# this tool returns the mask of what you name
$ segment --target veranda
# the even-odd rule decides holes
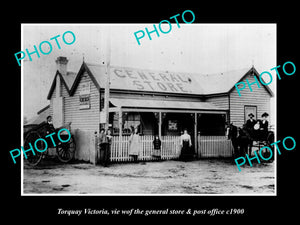
[[[211,105],[204,102],[161,101],[134,100],[121,99],[111,99],[111,106],[109,109],[109,122],[112,126],[112,139],[110,160],[115,162],[124,161],[131,161],[134,159],[128,154],[130,133],[133,127],[139,127],[140,141],[140,150],[138,158],[139,161],[145,161],[158,160],[153,154],[153,141],[155,136],[159,136],[161,143],[161,160],[178,159],[181,153],[180,136],[184,130],[187,130],[191,137],[192,145],[192,149],[195,154],[195,158],[222,157],[231,157],[233,149],[230,141],[225,135],[225,124],[228,118],[228,114],[226,110],[220,110]]]
[[[195,154],[195,158],[199,159],[201,158],[228,157],[232,157],[233,149],[231,142],[226,136],[203,136],[197,135],[197,145]],[[113,136],[110,151],[110,161],[115,162],[120,162],[133,161],[133,158],[128,154],[129,146],[129,140],[130,136]],[[161,139],[162,143],[161,148],[161,159],[164,160],[176,159],[179,158],[181,150],[180,143],[180,136],[162,136]],[[138,158],[139,161],[155,161],[159,159],[153,155],[153,144],[154,136],[148,135],[140,136],[140,150]]]

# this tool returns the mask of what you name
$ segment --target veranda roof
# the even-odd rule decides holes
[[[164,100],[142,99],[124,99],[110,98],[110,103],[116,107],[129,108],[133,108],[142,109],[140,108],[149,109],[179,109],[194,110],[192,111],[199,110],[213,110],[218,111],[222,110],[218,107],[210,103],[206,102],[200,102],[184,101]]]

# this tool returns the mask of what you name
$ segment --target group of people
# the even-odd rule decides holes
[[[193,152],[191,148],[192,144],[191,137],[188,133],[186,128],[180,137],[180,141],[181,149],[180,159],[185,161],[193,158]],[[140,145],[140,137],[138,132],[138,128],[135,128],[131,134],[130,138],[129,139],[129,155],[134,158],[133,159],[134,162],[138,162],[137,161],[141,146]],[[153,149],[152,156],[157,159],[161,159],[161,140],[160,140],[158,135],[157,134],[154,138],[153,143]]]
[[[138,157],[140,150],[141,147],[140,142],[140,138],[138,130],[138,127],[134,128],[132,128],[133,131],[130,136],[129,141],[129,154],[132,158],[133,156],[133,161],[136,162],[138,161]],[[153,142],[153,157],[160,159],[161,157],[161,141],[158,136],[155,136]]]
[[[251,155],[253,140],[265,142],[267,140],[269,132],[268,128],[269,124],[267,119],[269,115],[269,114],[265,112],[261,115],[262,119],[255,120],[254,117],[255,117],[253,113],[249,113],[248,116],[249,118],[243,126],[243,127],[238,129],[238,128],[231,123],[228,128],[230,131],[228,134],[228,138],[232,140],[232,142],[235,152],[235,154],[239,156],[243,156],[246,154]]]
[[[180,144],[181,148],[180,159],[184,161],[188,160],[193,158],[193,152],[191,148],[192,144],[191,140],[191,136],[188,134],[187,129],[185,129],[180,137]],[[139,146],[140,140],[140,138],[138,133],[138,129],[136,128],[129,138],[129,155],[132,156],[134,161],[137,162],[137,159],[139,154],[140,144]],[[161,159],[161,140],[160,140],[158,135],[157,134],[154,138],[153,143],[153,150],[152,155],[154,158]]]
[[[100,134],[98,140],[99,149],[98,156],[101,156],[96,158],[100,159],[100,164],[101,164],[106,167],[109,163],[110,159],[110,151],[112,140],[111,131],[109,128],[105,133],[105,129],[100,129]],[[133,156],[133,161],[137,162],[138,157],[140,149],[140,139],[138,129],[138,127],[134,128],[132,126],[131,130],[131,134],[129,140],[129,154],[132,158]]]
[[[110,161],[110,151],[112,140],[111,130],[109,129],[106,130],[102,128],[99,135],[98,140],[98,145],[99,147],[97,153],[97,159],[99,159],[98,163],[99,163],[106,167]],[[140,136],[138,131],[138,127],[134,128],[132,126],[132,131],[129,140],[129,156],[133,157],[133,161],[137,162],[141,146],[140,145]],[[185,129],[180,137],[181,150],[180,159],[184,160],[188,160],[193,156],[193,152],[191,150],[192,143],[191,141],[191,137],[188,133],[186,129]],[[161,159],[161,141],[158,135],[155,135],[153,142],[153,151],[152,156],[158,159]],[[48,116],[45,126],[48,134],[55,131],[52,121],[52,117]]]
[[[245,123],[243,128],[247,131],[249,136],[253,139],[259,140],[263,141],[267,139],[268,131],[268,119],[269,114],[265,112],[261,115],[262,119],[260,120],[255,120],[253,113],[248,114],[249,119]],[[97,152],[98,156],[97,158],[100,159],[100,163],[104,166],[108,166],[110,159],[110,151],[112,139],[111,130],[100,129],[100,134],[98,139],[99,151]],[[179,159],[185,161],[193,158],[193,154],[191,137],[188,133],[187,129],[185,129],[180,137],[180,141],[181,151]],[[137,162],[141,146],[140,143],[140,136],[138,131],[138,127],[134,128],[132,126],[132,131],[129,140],[129,156],[133,157],[133,161]],[[156,134],[153,141],[153,151],[152,155],[158,159],[162,158],[161,157],[161,141]],[[52,123],[52,117],[48,115],[46,125],[47,134],[52,132],[55,130]],[[233,129],[232,133],[231,135],[235,137],[241,136],[242,129],[238,131]],[[251,143],[249,150],[252,146]]]
[[[106,132],[105,129],[101,128],[98,140],[98,144],[100,148],[98,148],[98,155],[97,159],[99,159],[101,164],[106,167],[108,166],[110,159],[110,150],[112,139],[111,132],[110,128],[109,130],[108,128]]]
[[[247,120],[245,125],[247,130],[248,130],[250,136],[260,140],[266,140],[268,133],[268,123],[267,118],[269,115],[269,114],[265,112],[261,115],[262,119],[260,120],[255,120],[254,117],[255,117],[253,113],[248,114],[249,119]]]

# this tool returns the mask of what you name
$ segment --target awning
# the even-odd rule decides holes
[[[224,111],[224,109],[221,109],[211,103],[205,102],[176,101],[170,100],[160,100],[138,99],[122,99],[111,98],[110,103],[116,107],[126,108],[130,108],[141,109],[139,108],[148,109],[171,109],[182,110],[180,109],[189,110],[211,110]]]

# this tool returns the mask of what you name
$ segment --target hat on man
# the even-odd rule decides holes
[[[255,114],[251,113],[247,115],[251,118],[255,117],[254,116],[254,115]]]
[[[265,111],[262,115],[262,117],[268,117],[270,115],[266,112]]]

